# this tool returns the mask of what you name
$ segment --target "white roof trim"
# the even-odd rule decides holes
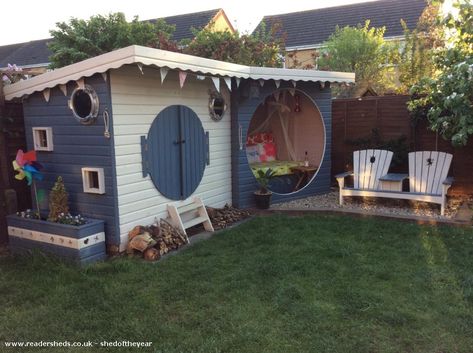
[[[286,52],[302,50],[319,49],[324,48],[326,47],[325,42],[324,43],[310,44],[295,46],[289,46],[285,48]],[[389,41],[398,40],[402,40],[406,37],[403,35],[399,35],[397,36],[388,36],[384,37],[384,40]]]
[[[355,73],[349,73],[322,71],[256,67],[252,67],[208,59],[178,53],[138,46],[129,46],[55,70],[37,76],[14,84],[8,85],[4,87],[5,100],[10,100],[34,93],[85,77],[89,77],[97,73],[103,73],[111,69],[116,69],[124,65],[138,63],[145,65],[175,69],[203,74],[249,79],[279,80],[344,82],[350,83],[355,81]]]

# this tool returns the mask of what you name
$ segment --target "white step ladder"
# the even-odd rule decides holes
[[[167,205],[168,212],[172,222],[175,227],[179,228],[187,236],[186,229],[199,224],[203,224],[205,230],[211,232],[215,232],[205,207],[200,197],[196,197],[192,200]]]

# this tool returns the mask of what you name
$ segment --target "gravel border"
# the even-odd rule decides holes
[[[344,197],[344,206],[339,206],[339,194],[338,189],[332,189],[330,193],[308,197],[301,199],[271,205],[271,209],[275,210],[308,209],[306,210],[315,209],[352,210],[380,214],[399,216],[406,216],[410,217],[414,216],[427,217],[438,220],[454,220],[459,209],[466,199],[458,197],[449,197],[444,217],[440,215],[440,206],[435,204],[406,200],[376,198],[352,197]]]

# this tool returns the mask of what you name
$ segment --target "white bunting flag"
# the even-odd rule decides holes
[[[206,76],[202,75],[198,75],[196,76],[197,80],[203,81],[204,79],[205,81]]]
[[[262,88],[264,85],[265,81],[262,79],[260,79],[259,82]]]
[[[184,85],[187,75],[187,72],[181,71],[179,71],[179,78],[180,88],[182,89]]]
[[[49,102],[50,96],[50,90],[51,89],[47,88],[42,92],[43,94],[43,96],[46,102]]]
[[[297,84],[296,81],[292,80],[291,80],[291,84],[292,83],[295,88]]]
[[[277,88],[279,89],[281,81],[280,80],[276,80],[274,81]]]
[[[241,80],[241,78],[235,78],[237,86],[237,89],[239,87]]]
[[[100,74],[102,75],[102,77],[105,82],[107,81],[107,74],[108,73],[104,72]]]
[[[141,63],[137,63],[137,65],[142,75],[144,75],[143,69],[143,65]]]
[[[169,71],[168,68],[162,67],[160,68],[161,84],[163,84],[164,80],[167,75],[168,71]]]
[[[67,97],[67,85],[63,84],[64,85],[59,85],[60,90],[61,90],[65,97],[66,95]]]
[[[294,96],[295,94],[295,89],[288,89],[291,95]]]
[[[78,87],[78,88],[82,89],[86,88],[85,87],[84,79],[82,78],[78,80],[77,79],[76,83]]]
[[[220,78],[218,77],[212,77],[212,80],[217,91],[218,92],[220,92]]]
[[[229,77],[224,77],[224,80],[229,90],[230,92],[231,90],[231,78]]]

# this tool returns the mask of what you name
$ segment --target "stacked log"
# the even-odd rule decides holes
[[[150,261],[156,261],[168,252],[175,250],[189,242],[187,236],[167,221],[163,219],[149,226],[135,226],[129,233],[129,242],[127,252],[130,256],[139,255]]]
[[[241,210],[233,207],[227,204],[222,208],[218,208],[206,207],[209,217],[215,230],[226,228],[231,225],[237,222],[249,217],[251,215],[249,211],[245,210]]]
[[[174,226],[165,219],[161,219],[150,226],[135,226],[129,233],[129,242],[127,252],[130,256],[139,255],[149,261],[156,261],[169,252],[177,249],[190,242],[187,235]],[[218,208],[206,207],[207,212],[215,230],[226,228],[231,225],[250,216],[249,212],[245,210],[240,210],[226,204],[223,208]]]

